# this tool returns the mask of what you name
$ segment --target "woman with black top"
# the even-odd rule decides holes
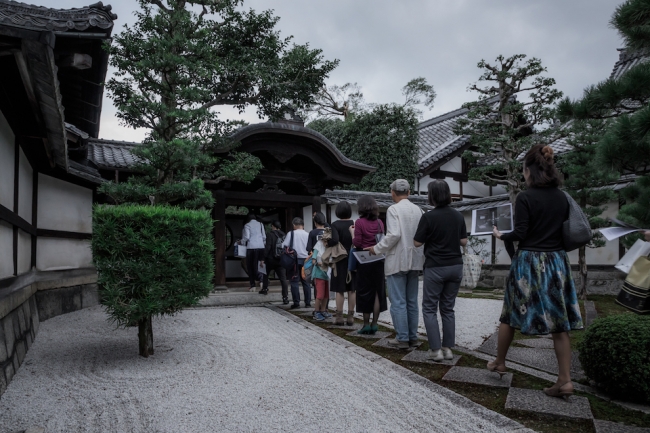
[[[494,226],[494,236],[504,241],[519,241],[518,250],[513,259],[507,280],[498,336],[497,358],[486,365],[488,369],[503,375],[506,369],[505,359],[516,328],[526,335],[552,335],[559,369],[558,378],[554,386],[543,390],[549,396],[567,398],[574,393],[570,375],[571,356],[572,356],[568,331],[584,329],[568,257],[563,245],[562,226],[569,214],[569,205],[565,194],[558,188],[560,181],[558,172],[554,164],[552,147],[540,144],[533,147],[525,156],[523,170],[528,189],[518,195],[515,206],[515,227],[512,233],[503,234]]]
[[[336,325],[342,325],[346,323],[351,326],[354,322],[354,311],[356,303],[356,295],[352,279],[352,273],[350,279],[348,279],[348,260],[343,260],[336,263],[336,276],[333,271],[330,281],[330,291],[336,293]],[[338,235],[338,242],[340,242],[349,255],[352,244],[352,236],[349,229],[354,223],[351,217],[352,213],[350,203],[343,201],[337,205],[335,213],[339,219],[331,224],[333,236],[332,240],[328,242],[328,246],[335,246],[336,244],[334,237]],[[343,315],[343,308],[346,291],[348,294],[348,311],[347,322],[344,322]]]

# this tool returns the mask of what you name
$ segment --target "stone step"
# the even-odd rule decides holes
[[[585,324],[585,327],[589,327],[598,317],[598,315],[595,307],[595,303],[592,301],[585,301],[584,304],[585,316],[584,320]]]
[[[485,369],[453,366],[442,379],[443,380],[483,385],[504,388],[509,388],[512,382],[513,374],[508,372],[501,378],[497,372],[491,372],[484,368]]]
[[[586,397],[572,396],[566,401],[560,398],[547,396],[543,391],[517,388],[510,388],[504,408],[509,409],[529,412],[533,412],[544,415],[555,416],[573,419],[593,419],[593,415],[591,411],[589,401]]]
[[[390,336],[393,334],[390,332],[377,331],[375,334],[358,334],[357,331],[353,331],[345,335],[348,335],[346,336],[357,337],[367,339],[382,339]]]
[[[624,424],[607,421],[599,420],[594,420],[595,433],[650,433],[650,428],[642,428],[638,427],[628,426]]]
[[[332,329],[351,330],[357,330],[362,328],[362,324],[358,323],[356,323],[352,325],[342,325],[344,326],[336,325],[332,325],[327,327],[327,329]]]
[[[512,342],[532,348],[545,349],[554,349],[554,345],[553,340],[544,338],[535,338],[531,339],[527,339],[515,340]]]
[[[433,365],[442,365],[455,366],[458,361],[460,360],[461,356],[454,354],[453,360],[445,360],[436,362],[431,360],[427,358],[427,351],[419,350],[413,350],[409,354],[402,358],[402,361],[418,362]]]
[[[373,346],[397,350],[409,351],[414,350],[422,344],[419,340],[417,346],[411,346],[407,348],[401,349],[396,346],[391,345],[388,343],[390,339],[388,338],[384,338],[372,344],[372,346]]]

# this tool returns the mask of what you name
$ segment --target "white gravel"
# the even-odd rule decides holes
[[[452,432],[504,432],[503,421],[498,415],[470,402],[460,404],[454,396],[409,379],[391,363],[375,362],[303,325],[266,308],[233,308],[188,310],[177,316],[154,320],[155,355],[147,359],[137,356],[136,329],[114,330],[100,306],[56,317],[41,324],[39,333],[22,366],[0,401],[0,432],[12,431],[34,426],[46,427],[46,432],[174,432],[298,432],[321,431],[372,432],[429,431]]]
[[[458,297],[455,305],[456,327],[456,345],[469,349],[475,350],[481,346],[483,342],[495,332],[499,324],[499,318],[501,313],[503,300],[479,299],[462,298]],[[426,335],[422,313],[423,282],[419,281],[419,288],[418,301],[420,318],[419,319],[419,333]],[[388,324],[392,326],[393,322],[390,312],[390,301],[387,302],[389,308],[386,312],[382,312],[379,317],[379,322]],[[335,301],[331,299],[329,305],[330,309],[335,309]],[[344,311],[347,311],[347,298],[344,305]],[[438,318],[439,326],[441,327],[441,319],[438,313]],[[362,317],[362,314],[354,314],[358,317]]]

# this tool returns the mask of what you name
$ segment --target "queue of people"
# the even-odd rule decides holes
[[[330,291],[336,293],[336,325],[353,324],[354,311],[363,315],[363,325],[358,334],[373,334],[377,332],[380,313],[388,309],[387,297],[390,301],[390,312],[397,336],[388,343],[401,350],[418,345],[419,305],[419,274],[423,272],[422,314],[429,344],[428,358],[434,361],[451,360],[455,343],[455,304],[463,276],[462,249],[468,242],[464,217],[450,205],[452,199],[448,184],[442,180],[434,180],[428,186],[428,200],[433,209],[426,213],[409,201],[410,186],[407,180],[397,179],[390,187],[393,204],[386,212],[387,231],[379,216],[379,208],[373,196],[361,196],[357,202],[359,218],[353,222],[351,206],[343,201],[336,208],[337,221],[329,225],[321,212],[313,213],[314,230],[307,234],[302,218],[293,219],[293,229],[284,238],[283,246],[295,253],[296,265],[291,278],[292,309],[300,306],[300,284],[303,288],[305,306],[311,306],[311,290],[301,271],[307,260],[312,260],[316,302],[315,319],[321,321],[329,317],[327,306]],[[514,231],[503,235],[495,226],[493,236],[509,243],[518,242],[507,281],[498,336],[497,358],[487,364],[487,369],[500,375],[506,373],[506,356],[516,329],[527,335],[552,334],[559,370],[557,384],[543,391],[550,396],[567,398],[574,393],[570,375],[571,352],[568,331],[584,329],[567,254],[563,247],[562,226],[568,215],[569,205],[560,187],[560,177],[553,161],[553,150],[548,146],[536,145],[525,155],[523,170],[528,189],[519,194],[515,206]],[[250,258],[264,257],[274,270],[278,266],[270,257],[268,244],[265,254],[259,253],[259,241],[268,238],[251,219],[245,228],[245,236],[251,241]],[[319,266],[325,250],[339,244],[349,256],[329,269]],[[371,256],[382,255],[382,259],[359,261],[354,252],[366,252]],[[284,280],[280,271],[284,302],[288,303]],[[346,293],[348,301],[347,320],[343,317]],[[265,276],[263,289],[268,290],[268,276]],[[280,230],[279,223],[273,222],[273,231]],[[441,315],[442,331],[438,323],[438,311]],[[278,237],[268,236],[271,243]],[[251,273],[251,287],[255,275]]]

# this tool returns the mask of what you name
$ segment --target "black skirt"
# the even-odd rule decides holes
[[[353,279],[351,279],[350,283],[347,283],[348,265],[348,260],[343,260],[336,263],[336,276],[334,276],[334,271],[332,271],[330,282],[330,291],[337,293],[354,292],[355,290],[353,282]],[[356,275],[352,276],[356,278]]]
[[[356,287],[356,311],[359,313],[372,313],[374,308],[375,298],[379,297],[380,311],[387,311],[387,303],[385,286],[384,267],[384,260],[365,264],[360,264],[357,266]]]

